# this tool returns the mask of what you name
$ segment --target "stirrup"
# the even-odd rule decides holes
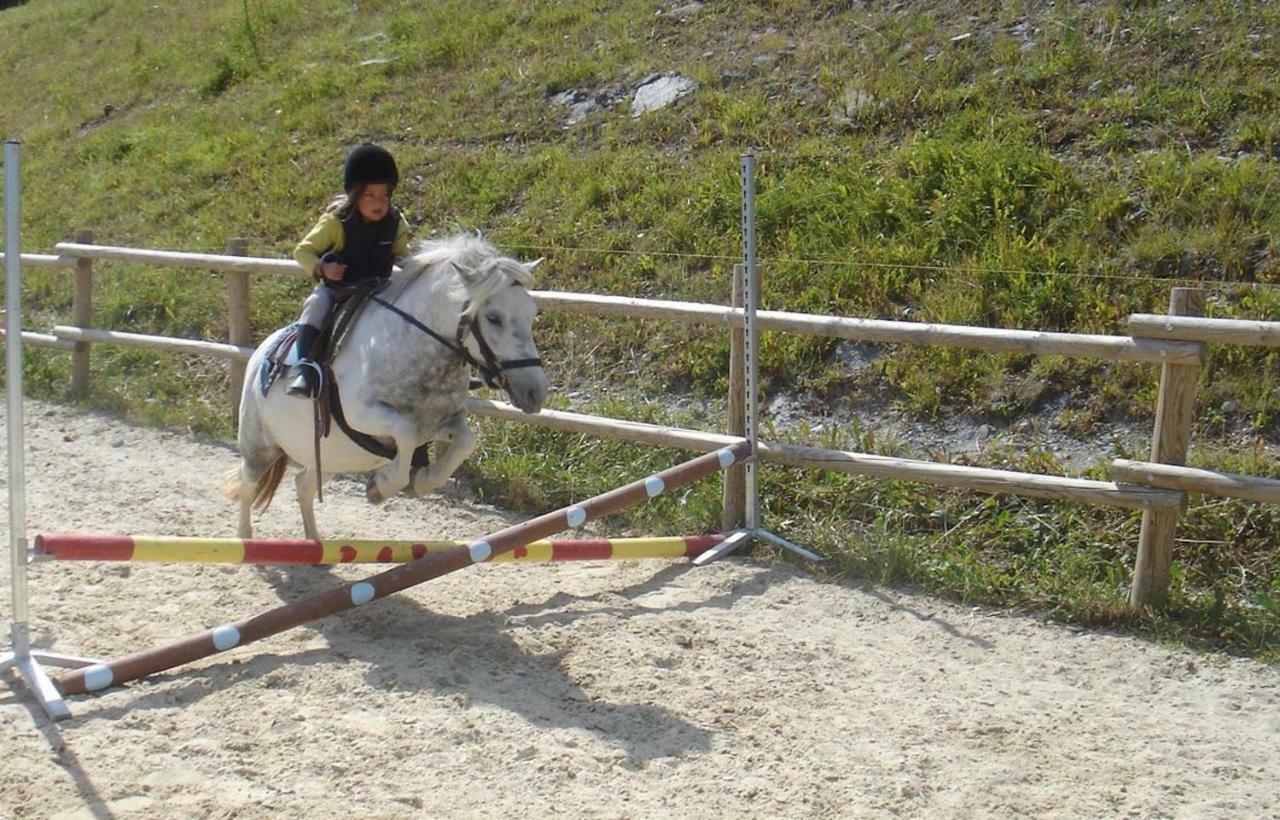
[[[302,360],[297,363],[299,374],[289,385],[286,390],[286,394],[295,397],[314,399],[318,396],[320,383],[323,377],[320,367],[316,363],[309,360]]]

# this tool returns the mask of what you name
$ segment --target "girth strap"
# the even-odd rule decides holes
[[[347,437],[363,449],[376,456],[393,460],[397,454],[397,448],[393,445],[389,445],[368,434],[353,428],[345,417],[342,406],[339,388],[336,380],[331,378],[327,381],[331,386],[327,405],[333,420]]]

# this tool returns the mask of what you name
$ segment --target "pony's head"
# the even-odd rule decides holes
[[[450,297],[461,304],[459,341],[471,355],[495,372],[495,380],[507,393],[513,404],[525,412],[538,413],[546,399],[549,385],[533,338],[532,325],[538,308],[528,291],[534,280],[534,270],[542,260],[524,263],[503,255],[479,234],[460,234],[451,237],[421,242],[404,267],[405,275],[413,276],[429,269],[453,273],[447,284]]]

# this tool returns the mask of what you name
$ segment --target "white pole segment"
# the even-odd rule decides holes
[[[19,142],[7,139],[4,145],[5,194],[6,372],[8,468],[9,536],[11,556],[12,620],[15,626],[24,625],[28,617],[26,578],[26,526],[22,400],[23,396],[22,373],[20,223],[20,205]],[[14,629],[15,642],[26,642],[25,630]],[[14,646],[18,654],[26,654],[28,646]]]
[[[6,139],[3,152],[5,187],[5,288],[6,379],[8,466],[9,537],[11,560],[11,650],[0,653],[0,672],[15,666],[47,714],[54,720],[70,718],[70,710],[40,663],[72,668],[92,664],[93,660],[31,649],[27,620],[29,615],[26,575],[28,557],[27,552],[24,464],[21,305],[20,200],[20,142]]]

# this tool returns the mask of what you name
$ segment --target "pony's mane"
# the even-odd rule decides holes
[[[455,284],[455,296],[470,303],[468,312],[473,312],[494,293],[512,284],[518,284],[528,288],[533,285],[534,278],[530,268],[516,260],[502,255],[497,248],[477,233],[461,233],[445,238],[427,240],[417,243],[409,257],[403,261],[400,278],[403,287],[422,275],[449,275],[456,272],[458,280]]]

